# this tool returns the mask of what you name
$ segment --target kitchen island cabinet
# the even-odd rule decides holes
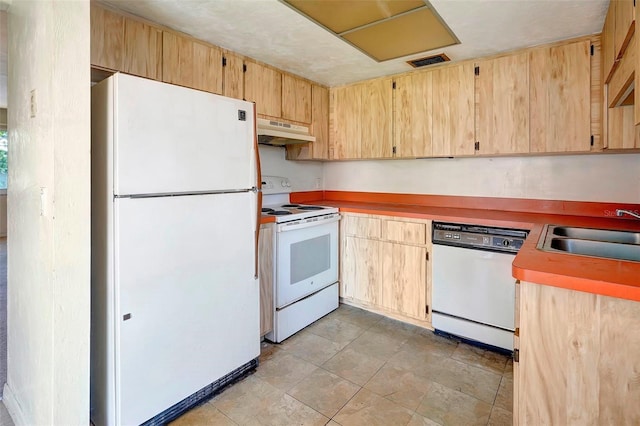
[[[259,263],[260,301],[260,336],[264,336],[273,330],[274,314],[274,283],[275,277],[274,258],[275,242],[274,223],[268,223],[260,225],[259,243],[258,247]]]
[[[431,221],[383,216],[343,213],[341,224],[341,268],[340,295],[343,302],[424,327],[430,328],[429,300],[430,294],[430,267],[428,256],[431,246]]]
[[[640,332],[640,302],[522,281],[520,285],[518,335],[515,342],[519,349],[517,362],[514,363],[514,424],[525,425],[556,424],[569,425],[601,424],[606,425],[640,424]]]

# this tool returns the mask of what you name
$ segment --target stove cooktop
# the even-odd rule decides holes
[[[262,208],[262,216],[276,216],[276,222],[280,221],[304,219],[305,218],[338,212],[338,209],[334,207],[330,207],[314,205],[308,205],[290,203],[266,206]]]

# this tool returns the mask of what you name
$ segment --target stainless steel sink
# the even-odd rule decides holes
[[[613,230],[547,225],[537,245],[538,249],[549,252],[559,252],[585,256],[640,262],[640,232],[621,231]]]
[[[550,248],[560,251],[581,255],[640,262],[640,245],[632,244],[625,244],[601,241],[584,240],[571,238],[552,238],[550,244]]]
[[[640,244],[640,232],[619,231],[611,230],[572,227],[558,226],[554,226],[552,229],[553,234],[557,236],[587,240],[599,241],[616,243],[631,244]]]

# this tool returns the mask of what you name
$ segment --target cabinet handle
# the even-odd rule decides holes
[[[519,349],[514,349],[513,354],[513,361],[515,362],[519,362]]]

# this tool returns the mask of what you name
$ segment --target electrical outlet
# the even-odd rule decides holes
[[[36,91],[34,88],[30,93],[30,115],[31,119],[36,117],[37,109],[36,95]]]

